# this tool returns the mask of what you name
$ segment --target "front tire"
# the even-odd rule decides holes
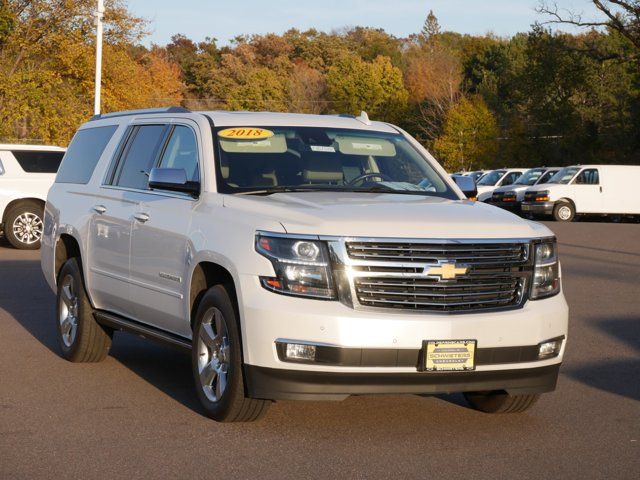
[[[575,216],[575,207],[570,202],[562,201],[558,201],[554,207],[553,212],[554,220],[562,222],[570,222],[574,220]]]
[[[44,210],[42,204],[32,201],[24,201],[12,207],[5,217],[5,237],[14,248],[26,250],[36,250],[40,248],[44,224],[43,220],[44,216]]]
[[[63,357],[72,362],[98,362],[103,360],[108,354],[111,344],[111,331],[97,323],[93,315],[93,310],[85,290],[81,271],[77,258],[71,258],[63,266],[58,277],[57,290],[57,337]]]
[[[537,401],[540,395],[539,394],[523,395],[510,395],[504,392],[475,392],[471,393],[464,393],[465,398],[470,405],[475,409],[487,413],[521,413],[531,408]]]
[[[249,398],[245,395],[239,325],[231,298],[225,287],[220,284],[209,289],[202,298],[198,306],[193,332],[192,367],[198,397],[207,416],[219,422],[248,422],[257,420],[265,414],[270,404],[269,401]]]

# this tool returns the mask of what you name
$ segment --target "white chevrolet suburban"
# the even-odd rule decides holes
[[[43,212],[48,190],[54,182],[55,176],[65,151],[63,148],[52,146],[0,144],[0,229],[13,247],[21,249],[39,249],[43,226]]]
[[[176,107],[166,109],[115,113],[95,117],[80,128],[69,147],[47,201],[41,265],[50,287],[57,292],[56,324],[62,356],[73,362],[99,361],[108,354],[114,330],[124,330],[190,351],[197,394],[207,415],[219,421],[250,421],[262,416],[273,399],[339,399],[361,394],[431,394],[463,392],[471,406],[486,412],[520,412],[530,407],[541,393],[554,390],[566,343],[568,308],[561,291],[560,269],[555,238],[549,229],[492,206],[465,200],[474,182],[458,187],[427,151],[402,129],[361,116],[322,116],[272,113],[192,112]]]

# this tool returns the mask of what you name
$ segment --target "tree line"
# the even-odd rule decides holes
[[[556,7],[540,4],[541,22],[565,22],[584,28],[573,34],[552,31],[547,24],[534,24],[530,31],[508,37],[466,35],[442,30],[434,13],[429,12],[422,31],[401,39],[376,28],[357,27],[331,32],[290,30],[281,35],[240,35],[222,47],[213,37],[197,43],[184,34],[176,34],[167,45],[143,46],[147,22],[131,14],[124,0],[107,1],[102,108],[107,111],[179,104],[194,109],[266,110],[326,114],[368,112],[371,118],[397,123],[430,148],[449,170],[585,163],[640,163],[640,40],[640,1],[617,2],[614,10],[604,0],[594,0],[603,16],[600,22],[573,15],[562,17]],[[0,0],[0,140],[5,141],[37,141],[66,144],[77,127],[91,115],[94,67],[93,0]]]

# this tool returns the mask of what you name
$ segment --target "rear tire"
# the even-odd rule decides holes
[[[560,201],[555,204],[553,211],[553,216],[556,221],[565,222],[570,222],[574,220],[575,216],[575,207],[570,202],[564,201]]]
[[[216,285],[208,290],[201,299],[197,309],[193,331],[192,367],[197,394],[206,415],[219,422],[249,422],[257,420],[266,413],[271,401],[248,398],[245,393],[239,323],[229,293],[223,285]]]
[[[472,408],[487,413],[518,413],[526,411],[534,405],[540,396],[540,394],[524,395],[512,395],[502,392],[472,392],[470,393],[464,393],[465,398]]]
[[[14,248],[26,250],[36,250],[40,248],[44,225],[44,209],[42,204],[32,201],[23,201],[11,208],[6,215],[4,226],[5,237]]]
[[[103,360],[108,354],[111,344],[111,331],[97,323],[93,315],[93,310],[85,290],[81,271],[77,258],[71,258],[63,266],[58,277],[57,290],[57,335],[63,358],[73,362],[98,362]]]

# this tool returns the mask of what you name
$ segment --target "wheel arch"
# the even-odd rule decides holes
[[[63,265],[71,258],[77,258],[83,272],[82,257],[79,241],[72,235],[68,233],[62,233],[57,240],[55,248],[54,261],[54,277],[57,284],[58,276]]]
[[[188,299],[189,301],[189,322],[192,329],[200,299],[208,289],[216,285],[223,285],[227,290],[232,300],[237,318],[240,320],[240,315],[236,282],[233,275],[230,270],[216,262],[208,260],[203,260],[198,263],[193,270],[190,282]]]
[[[559,198],[555,203],[554,201],[554,206],[562,202],[570,203],[571,204],[573,208],[575,213],[577,213],[576,206],[575,202],[570,198],[568,197],[561,197],[563,198]]]
[[[22,203],[27,203],[31,202],[40,204],[44,210],[44,208],[46,201],[40,198],[36,197],[26,197],[22,198],[15,199],[8,203],[4,210],[2,217],[2,223],[6,223],[6,218],[9,212],[14,208]]]

